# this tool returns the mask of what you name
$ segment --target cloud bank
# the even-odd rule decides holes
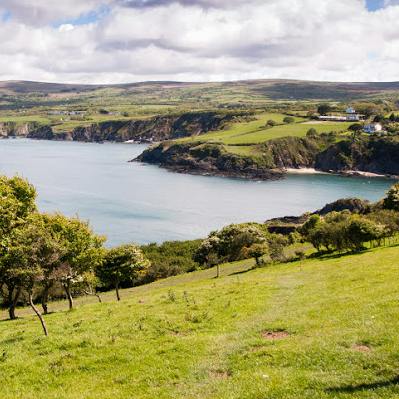
[[[91,83],[114,83],[149,80],[205,81],[262,78],[293,78],[315,80],[354,81],[386,81],[399,80],[399,6],[396,0],[385,1],[385,7],[370,13],[363,0],[104,0],[65,0],[61,2],[48,0],[1,0],[0,5],[0,80],[15,79]]]

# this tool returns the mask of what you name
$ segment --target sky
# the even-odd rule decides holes
[[[213,81],[284,78],[331,81],[399,81],[399,0],[61,0],[0,0],[0,80],[28,80],[73,83],[118,83],[154,80],[192,81]]]

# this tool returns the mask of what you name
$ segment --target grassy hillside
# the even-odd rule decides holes
[[[308,121],[302,118],[295,118],[295,123],[288,124],[284,124],[283,120],[286,115],[275,113],[264,113],[256,116],[255,120],[247,122],[241,122],[232,124],[229,128],[224,130],[211,132],[204,134],[199,137],[192,137],[183,139],[180,141],[201,141],[220,142],[229,145],[245,145],[258,144],[273,139],[290,136],[297,137],[305,137],[308,130],[314,128],[318,133],[334,131],[339,132],[345,132],[351,123],[341,122],[330,122]],[[266,126],[267,120],[273,120],[279,124],[270,128]]]
[[[155,398],[312,398],[399,398],[398,358],[399,328],[399,304],[397,300],[398,260],[399,248],[393,247],[350,256],[303,261],[244,272],[252,265],[251,261],[223,266],[223,278],[213,279],[214,269],[176,277],[122,292],[123,301],[115,304],[112,293],[106,293],[103,304],[96,304],[92,298],[73,312],[66,312],[63,302],[56,304],[57,312],[46,317],[51,336],[42,338],[39,324],[28,315],[28,310],[19,310],[24,317],[14,322],[0,322],[0,371],[2,378],[0,393],[2,398]]]

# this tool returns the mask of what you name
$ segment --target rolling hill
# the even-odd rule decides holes
[[[47,339],[41,333],[40,326],[27,309],[19,309],[20,320],[0,322],[0,370],[2,377],[0,392],[2,398],[120,398],[271,398],[275,399],[356,398],[393,398],[399,396],[398,357],[399,330],[398,275],[398,247],[387,247],[360,254],[309,260],[251,270],[252,260],[223,266],[221,278],[215,280],[213,268],[122,291],[122,302],[117,303],[112,292],[103,295],[103,303],[95,303],[95,298],[82,298],[76,310],[67,313],[65,302],[51,303],[53,313],[45,317],[51,334]]]

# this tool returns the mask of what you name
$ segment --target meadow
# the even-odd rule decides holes
[[[398,247],[385,247],[354,255],[324,257],[251,270],[253,260],[223,265],[221,278],[216,279],[214,269],[177,276],[148,285],[121,291],[122,301],[116,304],[113,292],[105,293],[101,304],[93,296],[79,300],[77,309],[67,312],[65,302],[50,303],[53,314],[46,316],[50,335],[45,339],[40,326],[27,309],[19,309],[20,320],[0,322],[0,370],[2,377],[0,392],[2,398],[142,398],[272,398],[276,399],[319,398],[399,398],[398,372],[399,306],[397,299],[397,270]]]
[[[283,120],[287,115],[279,113],[264,113],[256,115],[255,120],[247,122],[239,122],[231,124],[227,129],[209,132],[200,136],[191,137],[178,140],[183,141],[219,142],[229,146],[242,145],[253,145],[262,143],[266,141],[278,138],[290,136],[299,137],[305,137],[309,129],[315,129],[317,133],[329,132],[334,131],[338,133],[342,133],[346,132],[351,123],[343,122],[326,122],[312,121],[299,117],[294,117],[295,123],[284,123]],[[277,125],[272,127],[266,126],[268,120],[276,121]],[[242,151],[247,152],[247,150],[236,150],[238,154]]]

